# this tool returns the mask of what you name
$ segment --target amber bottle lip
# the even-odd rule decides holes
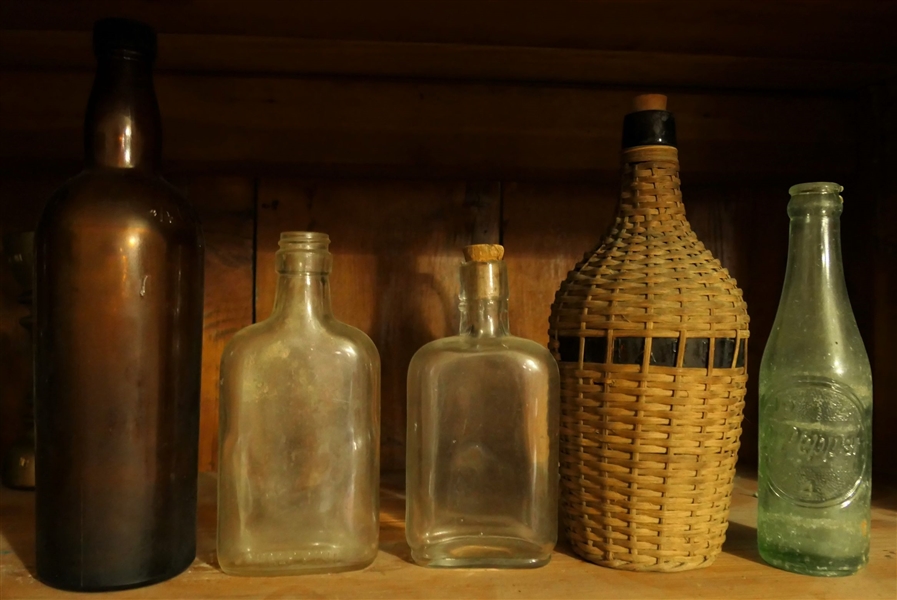
[[[117,18],[106,18],[95,22],[93,30],[93,44],[94,54],[97,59],[114,58],[120,58],[153,62],[157,54],[157,38],[154,29],[145,23],[129,19]]]

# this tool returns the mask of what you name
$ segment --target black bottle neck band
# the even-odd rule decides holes
[[[622,145],[623,149],[641,146],[662,145],[675,147],[677,145],[675,120],[672,112],[661,110],[646,110],[627,114],[624,118]]]

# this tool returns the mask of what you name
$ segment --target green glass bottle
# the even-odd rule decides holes
[[[844,278],[840,247],[841,186],[833,183],[808,183],[791,187],[788,214],[791,219],[788,262],[784,286],[773,328],[763,356],[760,371],[758,544],[762,559],[774,566],[799,573],[822,576],[850,575],[868,562],[870,535],[872,377],[870,364],[850,304]]]

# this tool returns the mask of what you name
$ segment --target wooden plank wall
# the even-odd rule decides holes
[[[199,208],[206,232],[207,254],[200,464],[205,471],[216,467],[218,360],[234,331],[269,314],[274,294],[273,256],[281,230],[314,229],[330,233],[334,255],[333,300],[337,317],[366,331],[379,346],[383,362],[383,467],[398,470],[404,465],[405,370],[416,348],[457,328],[457,265],[461,245],[498,240],[506,246],[512,288],[511,331],[545,343],[550,301],[567,270],[601,238],[614,212],[618,185],[620,127],[635,92],[666,91],[679,126],[683,190],[689,218],[699,236],[743,287],[751,316],[750,377],[741,457],[747,465],[756,463],[756,376],[780,293],[786,258],[788,185],[803,181],[834,180],[845,185],[844,250],[851,299],[876,369],[876,457],[893,456],[893,347],[893,213],[882,174],[893,157],[893,127],[878,130],[874,122],[892,114],[893,90],[871,102],[865,89],[897,77],[897,47],[889,25],[897,16],[894,3],[820,1],[811,12],[802,2],[755,2],[719,10],[715,2],[530,2],[276,1],[194,0],[186,3],[8,0],[0,6],[0,231],[31,229],[50,190],[79,169],[83,112],[93,72],[88,29],[97,16],[119,14],[146,20],[160,32],[157,90],[163,116],[165,170]],[[0,453],[19,434],[29,363],[16,286],[5,264],[0,270]],[[877,459],[876,471],[897,479],[897,463]],[[636,28],[647,16],[664,21],[666,27]],[[836,43],[809,43],[805,31]]]
[[[867,238],[866,253],[863,258],[867,265],[867,275],[873,282],[873,291],[864,307],[872,322],[874,335],[871,351],[875,400],[873,410],[873,466],[888,479],[897,480],[897,469],[894,465],[897,452],[894,433],[897,422],[897,192],[893,184],[893,175],[897,159],[897,83],[873,88],[868,102],[870,151],[864,158],[868,197],[876,199],[874,210],[870,207],[866,211],[871,221],[863,231]]]
[[[155,82],[164,120],[166,158],[177,171],[232,170],[269,173],[298,168],[315,175],[402,177],[409,175],[444,178],[586,180],[618,170],[621,118],[629,110],[634,91],[572,86],[533,87],[528,85],[377,80],[186,75],[160,73]],[[682,156],[693,177],[722,179],[788,177],[801,173],[844,177],[855,169],[854,125],[847,100],[836,96],[819,95],[704,93],[677,91],[671,105],[677,116]],[[0,71],[0,157],[6,169],[40,161],[70,161],[80,155],[84,103],[72,100],[88,97],[92,72]]]

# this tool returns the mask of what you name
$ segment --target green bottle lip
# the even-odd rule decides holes
[[[840,194],[844,188],[839,184],[832,182],[809,182],[795,185],[790,188],[788,193],[792,196],[800,194]]]

